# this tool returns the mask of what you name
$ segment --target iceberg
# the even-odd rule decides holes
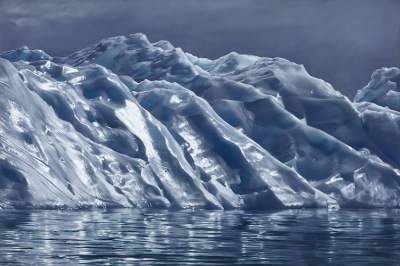
[[[329,83],[309,75],[303,66],[281,58],[265,58],[233,52],[214,60],[195,56],[175,47],[167,41],[150,42],[144,34],[133,34],[126,36],[112,37],[65,57],[54,57],[40,50],[34,50],[24,47],[0,54],[0,208],[73,208],[102,207],[226,209],[339,208],[400,208],[400,146],[393,140],[399,137],[400,113],[394,95],[399,93],[399,70],[395,68],[382,69],[375,72],[370,83],[359,91],[353,102],[334,89]]]

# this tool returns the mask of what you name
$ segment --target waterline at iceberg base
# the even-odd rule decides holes
[[[144,34],[134,34],[127,36],[112,37],[65,57],[53,57],[40,50],[34,50],[24,47],[0,54],[0,208],[68,208],[103,207],[229,209],[340,208],[400,208],[400,68],[383,68],[374,72],[368,85],[360,89],[353,102],[339,92],[328,83],[309,75],[303,66],[280,58],[265,58],[233,52],[215,60],[197,57],[185,52],[166,41],[150,42]]]

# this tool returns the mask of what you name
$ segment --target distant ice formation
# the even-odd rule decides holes
[[[32,50],[26,47],[0,54],[0,208],[63,208],[108,207],[226,209],[268,209],[313,207],[330,208],[400,208],[400,68],[385,68],[375,71],[369,84],[358,92],[353,102],[336,90],[328,83],[309,75],[303,66],[280,58],[265,58],[233,52],[215,60],[200,58],[185,52],[166,41],[151,43],[143,33],[104,39],[96,44],[65,57],[53,57],[40,50]]]

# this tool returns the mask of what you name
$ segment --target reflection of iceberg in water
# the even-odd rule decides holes
[[[17,265],[31,264],[39,265],[90,264],[114,264],[122,265],[129,264],[152,265],[156,264],[169,265],[203,264],[205,260],[209,264],[249,264],[318,265],[333,263],[344,265],[356,261],[361,265],[367,265],[372,261],[381,265],[396,265],[400,246],[398,224],[399,212],[395,210],[348,211],[306,210],[284,210],[275,212],[213,211],[145,211],[126,209],[108,211],[55,211],[51,210],[33,211],[3,210],[0,225],[1,248],[0,253],[2,263]],[[4,225],[6,220],[18,223],[11,228]]]
[[[199,58],[187,53],[165,41],[150,43],[144,34],[134,34],[126,37],[109,38],[64,58],[54,58],[39,50],[31,50],[26,47],[0,54],[0,138],[0,207],[42,207],[46,208],[103,206],[109,207],[232,209],[239,208],[258,209],[316,207],[399,207],[400,201],[400,147],[397,141],[400,131],[400,115],[396,100],[399,93],[399,70],[395,68],[379,70],[372,75],[372,81],[357,94],[354,103],[323,81],[310,76],[302,66],[280,58],[263,58],[232,53],[215,60]]]

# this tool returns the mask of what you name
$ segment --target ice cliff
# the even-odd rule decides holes
[[[109,38],[65,57],[53,57],[40,50],[34,50],[24,47],[0,54],[0,208],[129,207],[147,208],[262,209],[315,207],[336,208],[400,207],[400,72],[399,68],[384,68],[374,72],[368,85],[359,90],[353,102],[324,81],[310,76],[302,66],[280,58],[267,58],[231,53],[215,60],[200,58],[185,52],[166,41],[151,43],[143,33],[131,35]]]

